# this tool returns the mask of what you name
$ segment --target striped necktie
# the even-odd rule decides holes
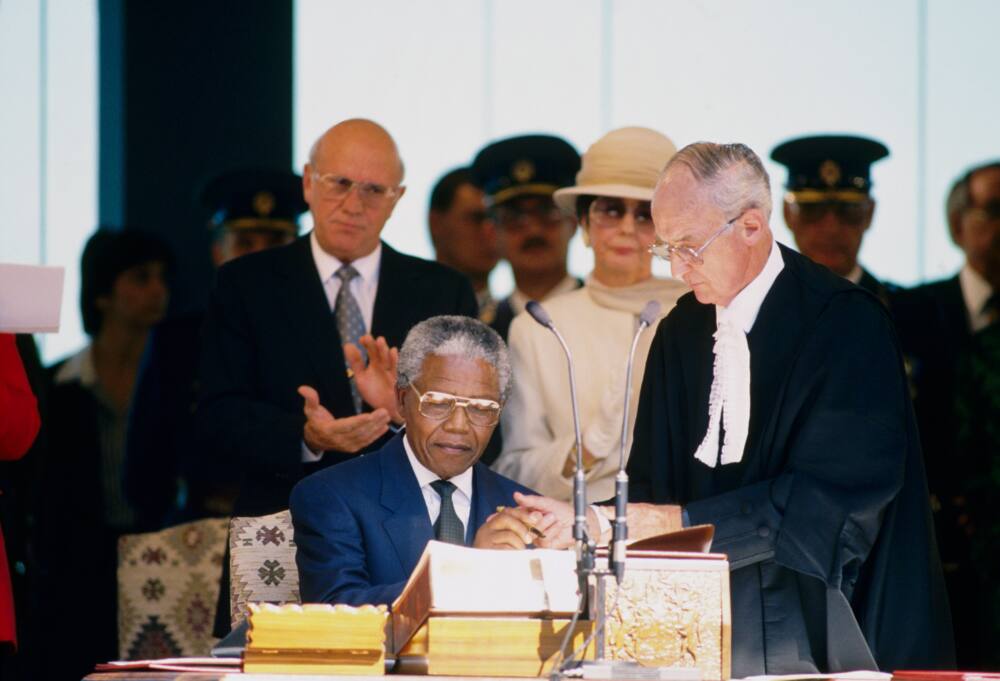
[[[352,343],[361,348],[359,341],[360,337],[365,334],[365,323],[358,304],[350,289],[350,281],[359,276],[356,269],[348,264],[341,267],[335,274],[342,282],[336,298],[334,312],[336,324],[342,343]],[[355,383],[351,378],[350,383],[352,398],[356,413],[360,413],[362,409],[362,399]],[[362,358],[366,361],[365,352],[362,347]]]

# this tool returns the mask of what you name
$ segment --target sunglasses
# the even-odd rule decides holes
[[[840,222],[855,227],[860,226],[867,220],[870,210],[870,205],[867,201],[854,202],[831,200],[816,202],[794,202],[789,204],[793,214],[806,223],[813,223],[821,221],[831,211]]]

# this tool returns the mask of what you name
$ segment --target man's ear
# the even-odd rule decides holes
[[[869,199],[868,204],[868,208],[864,223],[863,224],[861,229],[862,233],[866,232],[868,230],[872,223],[876,205],[876,201],[873,199]]]
[[[312,180],[312,166],[307,162],[304,167],[302,178],[303,196],[307,204],[311,204]]]
[[[747,245],[754,245],[762,236],[767,233],[767,221],[762,210],[755,208],[751,208],[745,212],[742,218],[738,223],[741,237]]]
[[[794,233],[798,225],[795,218],[792,213],[791,204],[787,201],[783,201],[783,217],[786,225],[790,231]]]
[[[407,388],[396,387],[396,391],[397,403],[399,411],[403,414],[405,420],[405,400],[408,393],[411,391]]]
[[[442,212],[436,209],[431,209],[428,213],[428,225],[432,243],[436,250],[438,245],[445,236],[442,232]]]

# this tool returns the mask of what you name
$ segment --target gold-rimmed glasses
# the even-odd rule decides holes
[[[324,174],[313,172],[312,177],[321,197],[328,200],[343,200],[355,187],[362,204],[369,208],[377,207],[396,197],[400,191],[400,187],[391,187],[377,183],[357,181],[346,177],[330,173]]]
[[[438,391],[429,391],[422,394],[413,382],[409,384],[419,398],[419,410],[420,414],[433,420],[441,421],[449,418],[457,407],[463,407],[469,420],[473,425],[483,427],[497,425],[502,406],[496,401],[487,399],[462,397]]]

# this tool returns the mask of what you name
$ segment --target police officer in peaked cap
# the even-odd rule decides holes
[[[898,287],[880,281],[859,264],[858,257],[864,235],[871,225],[876,203],[871,194],[871,164],[890,155],[888,148],[874,139],[850,135],[821,135],[796,138],[782,143],[772,151],[770,158],[788,168],[784,209],[784,217],[800,252],[816,262],[870,291],[888,305],[888,294]]]

